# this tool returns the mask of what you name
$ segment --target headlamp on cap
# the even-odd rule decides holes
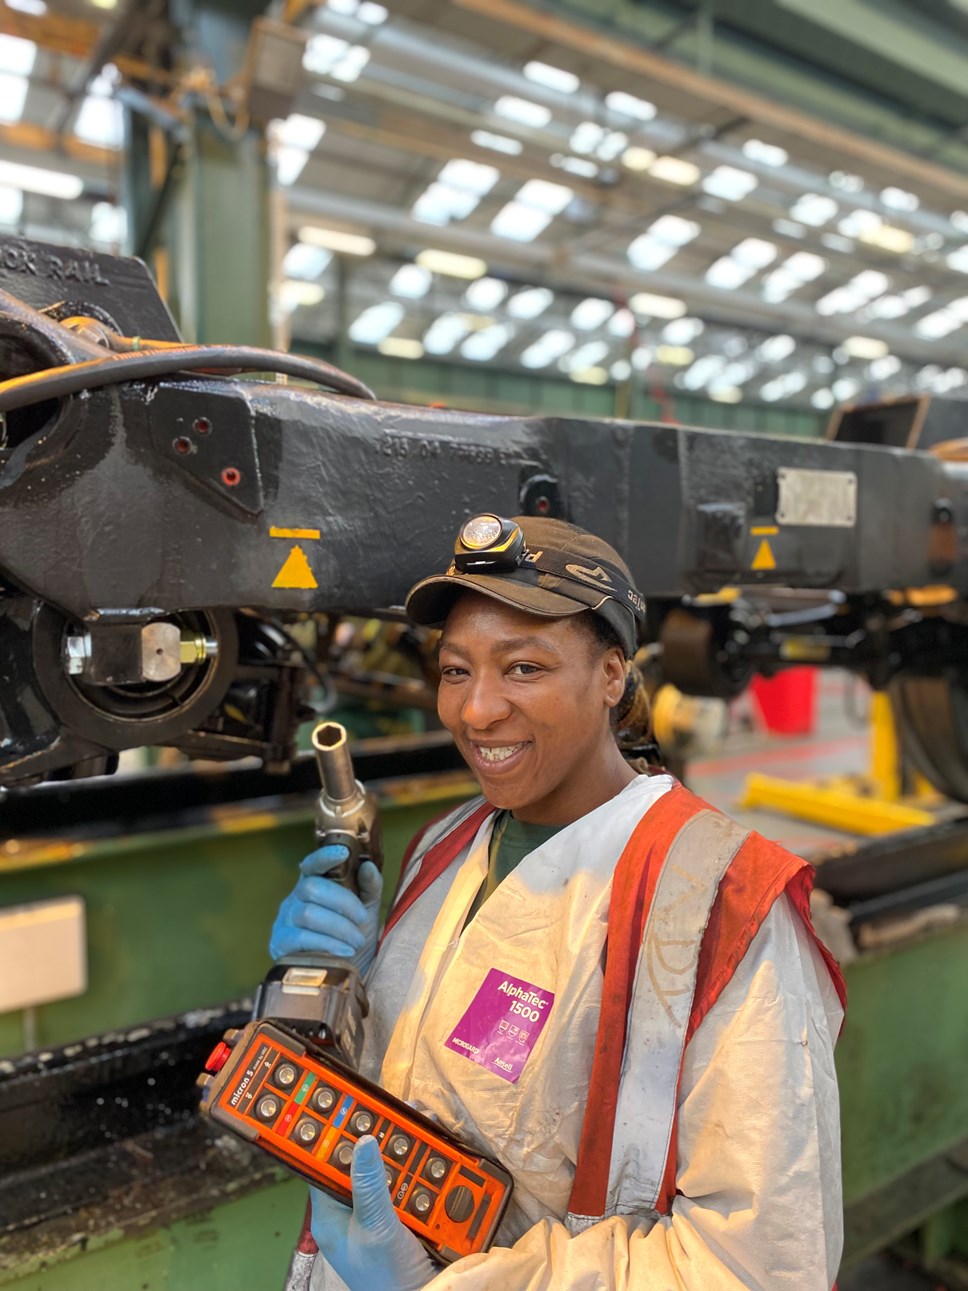
[[[515,521],[501,518],[489,512],[471,518],[462,526],[455,544],[454,565],[461,573],[506,573],[514,570],[522,564],[528,553],[522,531]]]

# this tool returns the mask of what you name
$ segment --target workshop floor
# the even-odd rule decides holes
[[[746,811],[735,807],[747,773],[758,771],[779,777],[799,780],[816,779],[865,771],[868,762],[867,689],[863,683],[845,674],[835,672],[818,674],[815,728],[809,736],[777,736],[765,732],[748,692],[732,708],[730,732],[722,751],[689,764],[688,781],[691,789],[738,820],[797,853],[808,854],[849,837],[841,832],[762,811]],[[837,1291],[946,1291],[944,1284],[909,1267],[888,1253],[869,1258],[839,1278]]]

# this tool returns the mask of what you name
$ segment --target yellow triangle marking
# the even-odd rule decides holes
[[[777,568],[776,562],[769,543],[766,538],[762,538],[751,565],[751,570],[773,570]]]
[[[309,565],[306,555],[299,545],[294,545],[287,558],[272,584],[273,588],[288,588],[311,589],[319,587],[317,581]]]

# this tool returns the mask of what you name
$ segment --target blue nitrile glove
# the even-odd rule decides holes
[[[336,881],[323,877],[327,871],[347,859],[349,850],[340,844],[321,848],[307,856],[300,864],[301,876],[293,891],[281,904],[270,937],[269,951],[274,960],[299,952],[316,952],[350,959],[362,976],[366,973],[376,954],[379,911],[383,885],[382,873],[372,861],[363,861],[358,870],[360,897]]]
[[[312,1206],[311,1232],[324,1258],[352,1291],[417,1291],[431,1281],[438,1271],[419,1241],[403,1224],[393,1210],[383,1162],[378,1144],[372,1136],[364,1136],[357,1142],[351,1163],[352,1209],[316,1188],[311,1188]]]

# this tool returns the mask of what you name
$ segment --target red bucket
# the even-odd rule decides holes
[[[816,668],[802,666],[789,668],[771,678],[757,676],[751,681],[750,689],[766,729],[773,733],[797,735],[810,734],[814,730],[816,702]]]

